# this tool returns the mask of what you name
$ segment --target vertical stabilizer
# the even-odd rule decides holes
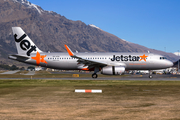
[[[23,30],[19,27],[12,27],[12,29],[16,45],[18,54],[21,55],[29,56],[32,54],[30,53],[35,53],[40,52],[38,53],[42,52],[34,43]]]

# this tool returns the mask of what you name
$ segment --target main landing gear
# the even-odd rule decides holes
[[[92,79],[93,77],[94,79],[98,77],[97,72],[99,72],[99,67],[95,67],[94,72],[92,75]]]

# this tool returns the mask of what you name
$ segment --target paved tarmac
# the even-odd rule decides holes
[[[8,71],[0,74],[13,74],[19,72],[21,70],[16,70],[14,71]]]
[[[35,71],[30,71],[26,74],[23,75],[35,75]]]
[[[180,81],[180,75],[153,75],[153,78],[151,79],[147,76],[149,75],[131,75],[127,77],[120,77],[122,76],[116,77],[112,77],[114,76],[110,77],[109,76],[107,77],[99,77],[95,79],[94,79],[90,77],[76,78],[71,78],[73,77],[69,78],[34,78],[32,75],[32,79],[35,80],[138,80],[153,81]],[[0,80],[24,80],[31,79],[31,77],[29,78],[0,78]]]

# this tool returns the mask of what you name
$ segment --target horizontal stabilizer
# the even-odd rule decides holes
[[[9,55],[8,58],[10,59],[17,60],[20,61],[18,60],[24,61],[30,59],[30,58],[26,56],[16,55],[18,54],[14,55]]]

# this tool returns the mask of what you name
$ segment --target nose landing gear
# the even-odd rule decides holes
[[[154,77],[151,75],[149,75],[149,78],[152,79]]]
[[[152,73],[149,69],[149,78],[152,79],[153,78]]]

